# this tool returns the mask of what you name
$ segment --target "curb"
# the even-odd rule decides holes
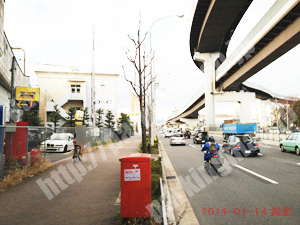
[[[167,210],[168,224],[200,225],[191,206],[189,201],[179,180],[176,172],[168,156],[159,137],[160,151],[162,157],[163,169],[164,178],[168,188],[167,192]],[[166,179],[167,175],[169,177],[175,177],[175,179]]]

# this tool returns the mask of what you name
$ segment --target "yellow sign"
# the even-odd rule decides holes
[[[84,123],[82,122],[77,122],[76,120],[75,125],[82,125]]]
[[[40,97],[39,88],[35,88],[21,87],[16,87],[16,91],[15,100],[22,101],[36,101],[38,102]]]
[[[75,113],[75,120],[78,120],[83,121],[84,116],[84,112],[80,110],[77,110]]]

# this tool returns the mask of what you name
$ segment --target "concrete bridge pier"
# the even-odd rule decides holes
[[[206,114],[205,112],[206,118],[206,124],[205,129],[208,130],[214,130],[212,129],[216,127],[215,116],[216,118],[215,109],[215,99],[214,101],[215,83],[216,75],[215,64],[216,60],[220,57],[220,53],[219,52],[211,53],[202,53],[196,52],[194,55],[194,60],[203,62],[204,66],[204,72],[206,81],[205,84],[205,106]]]

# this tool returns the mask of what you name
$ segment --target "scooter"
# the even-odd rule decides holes
[[[224,158],[221,158],[218,153],[211,154],[211,153],[205,151],[205,159],[204,167],[208,173],[212,174],[216,173],[220,175],[224,170],[225,169],[221,166],[224,164]]]

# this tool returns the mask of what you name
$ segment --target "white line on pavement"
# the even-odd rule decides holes
[[[66,160],[72,158],[72,156],[66,158],[53,163],[53,164],[57,164],[58,163]]]
[[[238,165],[234,165],[234,166],[239,168],[258,177],[267,181],[273,184],[277,184],[279,183],[275,181],[261,175],[257,173],[243,167]]]
[[[190,147],[195,148],[197,148],[193,145],[189,144]]]
[[[297,163],[295,164],[300,165],[300,163]]]
[[[114,204],[115,205],[120,205],[121,203],[121,192],[119,192],[118,196]]]
[[[262,147],[267,148],[271,148],[273,147],[262,145],[261,146]]]
[[[263,154],[262,153],[258,153],[259,156],[263,156]]]

